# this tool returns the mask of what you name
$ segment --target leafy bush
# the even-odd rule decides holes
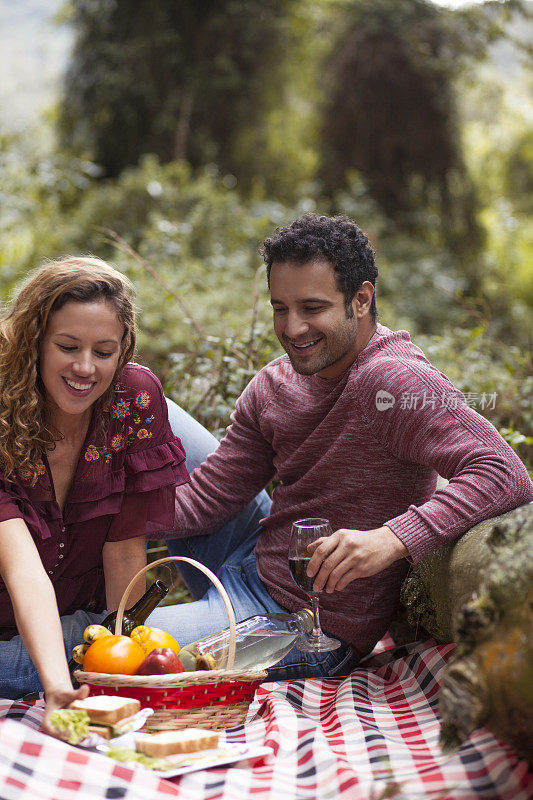
[[[533,409],[531,402],[533,391],[533,378],[530,355],[515,346],[510,346],[496,339],[487,337],[486,327],[482,325],[471,329],[456,328],[440,336],[416,336],[415,341],[424,351],[430,361],[450,378],[456,387],[464,393],[470,405],[491,421],[503,437],[518,453],[529,468],[533,469],[533,437],[530,433],[533,429]]]
[[[172,353],[169,358],[171,364],[166,383],[167,394],[187,409],[189,413],[220,438],[224,433],[237,399],[254,375],[264,366],[279,354],[280,348],[272,345],[273,334],[269,326],[260,323],[252,326],[247,332],[230,337],[208,337],[203,341],[197,341],[195,348],[183,353]]]
[[[6,299],[14,283],[43,259],[69,253],[93,253],[111,261],[132,278],[138,289],[139,319],[139,360],[156,370],[171,395],[209,428],[220,433],[226,425],[235,400],[253,374],[279,352],[271,327],[266,288],[257,249],[265,236],[308,210],[322,210],[307,184],[300,187],[300,199],[291,206],[261,196],[247,202],[213,165],[194,174],[185,164],[162,165],[151,156],[113,180],[100,181],[97,165],[60,153],[41,153],[29,139],[0,139],[0,292]],[[499,394],[495,408],[481,408],[525,459],[531,415],[527,357],[520,352],[527,349],[527,326],[520,322],[527,304],[516,302],[501,313],[501,303],[492,306],[492,320],[484,307],[463,297],[465,277],[450,253],[438,248],[435,240],[407,236],[379,212],[359,177],[353,176],[349,189],[338,196],[335,210],[358,220],[376,246],[379,267],[378,306],[382,322],[392,328],[407,328],[431,358],[464,392]],[[503,331],[509,344],[495,338],[494,332]]]

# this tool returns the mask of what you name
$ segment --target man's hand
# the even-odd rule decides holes
[[[43,732],[60,739],[66,740],[68,737],[68,733],[59,731],[50,724],[50,715],[55,711],[68,707],[71,702],[78,699],[82,699],[88,696],[90,690],[87,685],[82,685],[79,689],[75,690],[72,688],[50,690],[45,692],[45,697],[46,703],[45,714],[41,726]]]
[[[397,560],[408,556],[408,551],[398,537],[387,526],[373,530],[365,531],[340,529],[328,537],[322,537],[308,546],[308,551],[313,554],[307,570],[309,576],[316,576],[313,587],[316,592],[324,590],[328,593],[344,589],[352,580],[371,576],[383,570]]]

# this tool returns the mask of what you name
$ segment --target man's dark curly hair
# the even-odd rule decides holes
[[[275,235],[265,240],[260,251],[267,266],[267,279],[269,287],[271,267],[274,262],[293,262],[301,264],[323,257],[333,265],[338,288],[344,296],[347,317],[353,315],[351,302],[364,280],[376,285],[378,271],[375,264],[374,253],[367,237],[358,225],[344,216],[327,217],[309,213],[297,219],[289,226],[278,228]],[[374,295],[370,310],[373,321],[377,320],[377,309]]]

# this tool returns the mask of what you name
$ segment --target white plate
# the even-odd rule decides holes
[[[219,748],[175,755],[176,765],[164,770],[149,770],[158,777],[168,778],[179,776],[190,772],[237,763],[241,761],[263,757],[274,754],[272,748],[264,746],[230,743],[224,742],[222,733]],[[113,747],[121,747],[135,749],[135,742],[133,734],[129,733],[113,739]],[[110,744],[106,742],[96,746],[96,750],[107,755]],[[121,763],[129,767],[141,767],[148,769],[136,761],[126,761]]]

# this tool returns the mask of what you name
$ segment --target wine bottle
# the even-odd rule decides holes
[[[263,615],[255,615],[236,624],[236,645],[233,669],[242,670],[263,670],[277,663],[292,649],[301,635],[310,632],[313,628],[313,614],[309,608],[293,613],[276,612]],[[230,638],[229,627],[183,647],[180,653],[188,652],[195,657],[197,669],[222,669],[226,667]]]
[[[139,600],[130,608],[124,611],[121,629],[122,634],[129,636],[135,627],[143,624],[149,615],[159,603],[167,594],[169,590],[167,586],[160,580],[156,580]],[[109,629],[114,635],[117,612],[115,611],[108,615],[100,624]],[[81,669],[80,663],[71,658],[68,663],[69,670],[73,683],[78,685],[73,675],[74,671]]]
[[[139,600],[130,608],[124,611],[121,631],[122,635],[129,636],[135,627],[143,624],[148,616],[165,596],[169,590],[167,586],[160,580],[156,580]],[[117,612],[115,611],[108,615],[100,624],[109,629],[114,635]]]

